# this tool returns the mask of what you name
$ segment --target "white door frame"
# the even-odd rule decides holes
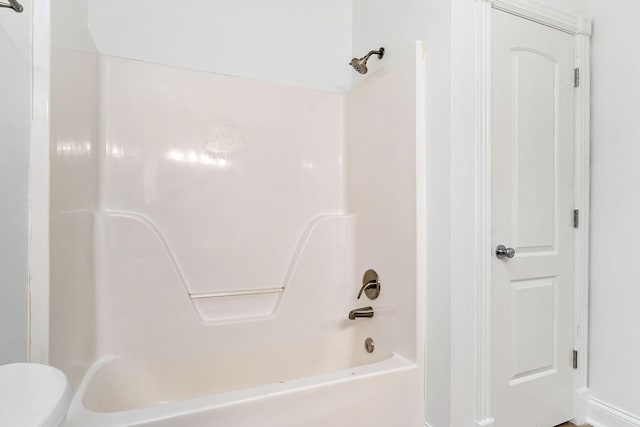
[[[476,280],[475,299],[476,314],[475,326],[475,426],[480,427],[494,426],[491,410],[491,263],[493,254],[491,235],[491,31],[491,9],[498,9],[570,34],[575,37],[575,66],[580,69],[580,84],[575,90],[575,208],[580,210],[580,223],[575,235],[575,348],[579,353],[579,361],[575,381],[575,420],[582,424],[586,418],[586,405],[588,365],[589,210],[590,178],[590,55],[591,21],[530,0],[476,0],[476,125],[475,158],[476,206],[475,219],[476,241],[474,271]]]

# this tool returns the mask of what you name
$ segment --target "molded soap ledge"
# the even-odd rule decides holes
[[[266,293],[242,294],[196,298],[192,298],[192,302],[196,310],[204,321],[220,323],[244,320],[261,319],[273,316],[280,302],[284,289],[281,289],[278,293]]]

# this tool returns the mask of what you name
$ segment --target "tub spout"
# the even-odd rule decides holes
[[[374,311],[372,307],[368,306],[369,307],[364,307],[351,310],[349,313],[348,317],[350,320],[354,320],[357,318],[372,318],[374,315]]]

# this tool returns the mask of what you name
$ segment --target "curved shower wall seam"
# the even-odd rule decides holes
[[[95,212],[97,213],[112,217],[118,217],[130,219],[137,221],[147,226],[159,240],[174,269],[177,274],[179,279],[187,294],[190,295],[188,285],[182,269],[179,264],[164,235],[160,230],[152,219],[143,214],[127,211],[121,211],[102,210]]]
[[[294,273],[296,270],[302,255],[311,235],[318,224],[325,220],[333,218],[345,218],[351,216],[346,214],[326,214],[317,216],[311,219],[305,227],[300,235],[290,259],[289,266],[283,282],[283,288],[286,289],[290,283]]]
[[[181,283],[190,300],[193,304],[192,292],[189,289],[188,283],[178,260],[161,230],[150,217],[140,213],[128,211],[104,210],[96,211],[96,213],[108,216],[131,219],[139,222],[148,227],[160,242],[173,267],[176,272]],[[285,292],[297,267],[303,252],[312,233],[318,224],[325,220],[332,218],[344,218],[351,215],[339,214],[327,214],[313,217],[304,229],[299,238],[289,262],[289,266],[285,275],[283,283],[280,288],[273,288],[278,292]],[[227,294],[219,296],[232,296],[230,292],[224,292]],[[239,296],[247,291],[238,291]]]

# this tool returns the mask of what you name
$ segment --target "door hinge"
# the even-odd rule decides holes
[[[578,369],[578,352],[577,350],[573,350],[573,369]]]
[[[574,87],[579,87],[580,83],[580,68],[575,68],[574,71]]]
[[[574,228],[579,228],[580,216],[580,211],[577,209],[576,208],[573,212],[573,224]]]

